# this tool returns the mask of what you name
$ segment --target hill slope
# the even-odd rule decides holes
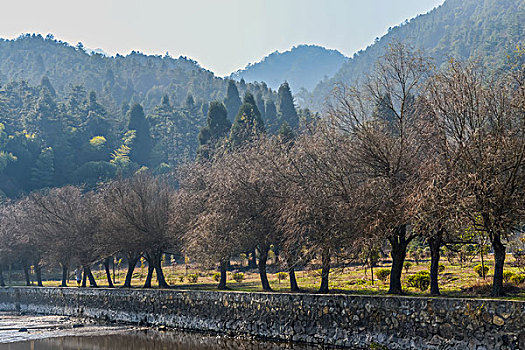
[[[237,71],[231,74],[231,78],[237,80],[243,79],[248,82],[263,81],[272,89],[276,90],[282,82],[287,81],[293,90],[297,91],[303,88],[310,91],[316,86],[319,81],[336,73],[343,64],[348,58],[336,50],[330,50],[319,46],[311,45],[302,45],[291,48],[292,49],[283,53],[276,51],[267,56],[257,63],[248,65],[246,68]]]
[[[95,53],[89,54],[80,44],[74,47],[64,42],[58,41],[51,36],[44,38],[40,35],[23,35],[14,40],[0,40],[0,83],[5,84],[12,81],[26,81],[33,86],[39,84],[43,76],[47,76],[59,95],[68,92],[72,85],[83,85],[87,91],[93,90],[111,100],[119,108],[123,103],[141,102],[148,111],[157,104],[165,93],[169,93],[171,100],[177,105],[182,105],[188,94],[192,94],[195,99],[207,101],[222,98],[226,87],[226,81],[199,66],[195,61],[182,57],[175,59],[168,56],[149,56],[135,51],[126,56],[118,55],[111,57]]]
[[[311,95],[301,95],[303,102],[316,110],[321,109],[324,99],[330,92],[334,84],[338,82],[351,83],[368,71],[393,40],[404,42],[421,49],[428,55],[434,59],[435,64],[439,67],[451,57],[458,59],[476,58],[491,66],[495,67],[504,65],[507,57],[515,48],[517,44],[525,40],[525,0],[446,0],[444,4],[425,14],[421,15],[392,29],[378,41],[364,50],[357,53],[330,79],[325,80],[318,84]]]

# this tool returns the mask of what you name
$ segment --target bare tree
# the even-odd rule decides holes
[[[88,279],[92,288],[97,286],[95,279],[91,271],[91,265],[99,259],[96,251],[95,236],[99,227],[100,219],[96,211],[95,193],[89,192],[84,194],[80,188],[72,186],[66,186],[61,188],[53,189],[46,192],[32,194],[31,201],[35,204],[31,210],[32,222],[31,227],[40,230],[46,239],[46,252],[62,264],[64,270],[73,262],[82,266],[84,271],[84,278],[81,285],[85,287]],[[63,276],[62,284],[65,285],[67,276]]]
[[[284,248],[288,259],[299,259],[301,251],[304,259],[309,259],[316,255],[321,257],[321,283],[319,291],[323,293],[328,292],[329,274],[333,256],[344,253],[355,244],[357,232],[355,197],[358,184],[347,153],[351,148],[351,141],[348,137],[329,127],[321,126],[312,134],[306,134],[298,138],[287,151],[287,158],[274,162],[277,169],[282,168],[281,173],[284,178],[282,186],[284,199],[281,205],[280,226],[284,233]]]
[[[503,270],[506,250],[504,241],[523,220],[525,188],[525,168],[524,164],[525,148],[525,104],[523,79],[519,79],[521,70],[500,76],[486,73],[482,68],[475,64],[464,64],[453,60],[447,69],[436,75],[431,81],[429,99],[433,112],[438,120],[446,138],[443,144],[447,153],[456,155],[458,161],[455,168],[454,182],[465,189],[465,195],[456,203],[464,219],[468,220],[476,229],[486,232],[491,242],[494,253],[495,262],[492,295],[497,296],[503,295]]]
[[[241,252],[246,243],[243,239],[245,235],[241,229],[242,225],[234,204],[236,200],[228,182],[233,181],[225,167],[226,162],[217,158],[215,161],[205,162],[189,165],[179,170],[179,183],[180,187],[175,196],[171,222],[171,226],[175,235],[183,231],[184,251],[196,261],[209,265],[219,264],[220,276],[218,289],[225,289],[227,280],[227,270],[231,257],[235,254]]]
[[[127,241],[122,246],[132,259],[137,256],[133,253],[141,251],[149,264],[148,274],[144,287],[151,287],[153,269],[156,273],[159,287],[164,288],[169,287],[165,279],[161,264],[162,254],[174,246],[174,242],[170,238],[168,225],[171,207],[171,198],[173,191],[172,187],[166,179],[153,176],[145,172],[141,172],[128,179],[119,179],[112,182],[104,191],[104,198],[106,205],[106,210],[112,222],[109,230],[114,233],[114,239]],[[130,259],[129,264],[128,275],[134,266],[134,260]],[[130,282],[129,277],[127,275],[126,282]]]
[[[425,142],[420,142],[426,133],[424,118],[417,111],[417,98],[423,80],[427,77],[430,67],[429,61],[419,53],[400,43],[393,43],[385,55],[381,57],[370,77],[362,84],[349,88],[342,85],[335,90],[329,112],[329,116],[342,132],[349,133],[355,141],[355,165],[363,177],[364,188],[368,190],[368,195],[363,197],[374,210],[370,212],[370,221],[377,229],[384,230],[391,247],[392,264],[389,294],[402,294],[401,277],[407,246],[415,236],[414,231],[408,229],[409,221],[405,216],[404,198],[411,190],[419,165],[423,160],[427,151]]]

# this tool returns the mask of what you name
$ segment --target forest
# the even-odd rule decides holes
[[[515,49],[517,43],[523,42],[523,23],[525,23],[525,8],[523,0],[448,0],[441,5],[425,14],[421,14],[394,27],[390,28],[384,36],[376,38],[368,47],[355,53],[352,58],[347,61],[334,76],[320,82],[311,93],[301,93],[299,98],[303,101],[303,105],[315,110],[322,108],[325,97],[330,94],[333,84],[340,82],[353,82],[367,74],[369,69],[391,43],[396,41],[409,42],[416,48],[423,50],[434,59],[434,64],[438,67],[446,65],[449,59],[471,60],[478,60],[493,67],[506,67],[509,52]]]
[[[290,113],[309,117],[310,111],[295,111],[289,85],[284,82],[280,91],[273,91],[263,83],[247,83],[216,78],[193,62],[183,58],[147,56],[134,52],[128,56],[106,57],[99,54],[89,55],[81,45],[74,47],[56,40],[52,36],[24,35],[14,41],[0,41],[0,76],[8,81],[0,86],[0,198],[15,198],[26,195],[35,190],[66,185],[81,185],[92,190],[100,183],[119,176],[127,176],[145,167],[155,174],[165,173],[207,151],[207,144],[215,140],[217,131],[206,126],[210,106],[224,103],[225,111],[212,107],[212,118],[224,111],[225,123],[233,124],[242,103],[241,96],[248,94],[257,108],[259,117],[269,133],[276,133]],[[32,60],[40,61],[40,69],[22,69],[33,65]],[[145,76],[159,81],[143,82]],[[229,133],[229,127],[221,132]],[[175,87],[175,82],[184,88]]]
[[[28,269],[32,266],[42,286],[42,266],[62,266],[64,286],[70,269],[82,265],[85,285],[97,286],[90,268],[103,260],[110,287],[109,263],[115,255],[126,257],[128,268],[125,286],[129,287],[139,259],[147,260],[148,272],[144,287],[150,287],[155,274],[159,287],[168,288],[161,263],[164,254],[179,254],[219,271],[218,288],[226,289],[228,265],[233,257],[249,253],[257,267],[263,291],[271,291],[266,269],[270,250],[277,252],[287,269],[292,291],[299,291],[294,269],[315,259],[321,263],[320,293],[328,293],[331,267],[337,257],[365,256],[372,266],[377,252],[387,246],[392,263],[389,272],[389,294],[403,294],[402,276],[409,243],[417,239],[429,247],[431,258],[428,276],[431,294],[438,296],[440,260],[443,247],[486,241],[494,256],[491,296],[505,295],[504,277],[508,248],[522,232],[525,215],[525,57],[520,49],[513,53],[506,70],[488,70],[476,61],[450,60],[445,67],[438,68],[421,52],[403,43],[393,43],[377,62],[369,75],[356,85],[338,84],[327,103],[326,113],[314,116],[306,110],[297,111],[288,85],[284,82],[277,93],[277,104],[267,100],[263,106],[248,90],[241,101],[236,85],[229,82],[225,101],[210,102],[194,145],[195,161],[169,160],[170,156],[182,154],[176,147],[181,139],[167,132],[162,123],[173,122],[177,132],[188,135],[186,123],[178,130],[176,115],[167,96],[148,118],[139,104],[131,106],[118,138],[110,133],[95,93],[79,94],[81,103],[54,103],[52,86],[44,79],[38,89],[15,84],[16,97],[24,86],[36,102],[31,112],[16,132],[16,120],[6,120],[2,136],[4,169],[30,193],[5,202],[0,217],[0,268],[15,264],[23,268],[28,283]],[[38,148],[30,175],[19,161],[14,145],[27,152]],[[83,145],[75,155],[66,150],[70,141]],[[69,182],[68,174],[76,174],[83,186]],[[22,130],[36,125],[38,135]],[[85,182],[100,167],[102,175]],[[39,135],[49,143],[37,148]],[[523,246],[512,246],[513,253],[523,252]],[[189,97],[184,112],[193,106]],[[233,123],[228,117],[236,109]],[[5,283],[0,272],[0,285]]]

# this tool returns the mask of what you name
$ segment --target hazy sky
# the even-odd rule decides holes
[[[0,37],[13,38],[22,33],[53,33],[57,39],[66,41],[73,45],[80,41],[88,48],[101,48],[109,54],[128,54],[132,49],[151,54],[163,54],[167,52],[174,57],[182,55],[195,59],[204,67],[221,76],[259,60],[274,50],[284,51],[298,44],[316,44],[336,49],[349,56],[358,50],[365,47],[377,37],[385,34],[388,27],[397,25],[406,19],[428,11],[443,2],[443,0],[123,0],[49,0],[15,1],[9,0],[2,3],[0,15]]]

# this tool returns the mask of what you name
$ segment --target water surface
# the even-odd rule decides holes
[[[150,331],[133,331],[108,335],[80,336],[73,336],[30,340],[5,344],[0,344],[0,350],[169,350],[273,350],[282,349],[305,350],[322,349],[321,347],[299,344],[280,343],[230,338],[228,337],[204,335],[200,334],[171,331],[167,332]]]

